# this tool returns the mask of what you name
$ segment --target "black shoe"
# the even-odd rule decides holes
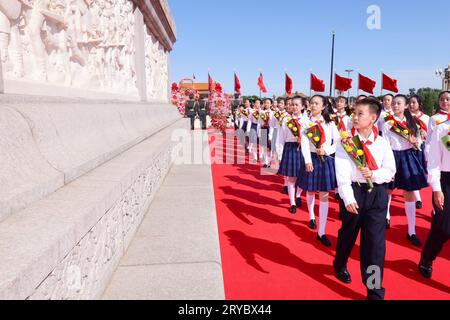
[[[418,266],[419,271],[422,275],[423,277],[427,279],[431,279],[433,270],[432,268],[432,264],[428,263],[425,263],[422,258]]]
[[[321,238],[318,234],[317,236],[317,240],[321,242],[324,246],[329,247],[331,247],[331,243],[328,238],[324,234]]]
[[[422,244],[420,240],[417,236],[417,235],[414,234],[410,236],[408,233],[407,238],[407,240],[411,242],[414,246],[418,247],[422,247]]]
[[[416,204],[416,209],[422,209],[423,207],[423,205],[421,201],[417,201]]]
[[[282,190],[282,194],[288,194],[288,187],[286,186],[284,186]]]
[[[386,219],[386,227],[384,228],[389,229],[390,229],[390,220],[388,219]]]
[[[290,210],[288,211],[292,214],[296,214],[297,211],[297,207],[295,206],[291,206]]]
[[[302,201],[300,197],[296,198],[296,206],[299,208],[301,208],[302,204]]]
[[[350,284],[352,282],[351,277],[351,276],[346,268],[339,270],[335,269],[335,274],[337,279],[342,282],[346,284]]]
[[[316,221],[314,220],[310,220],[309,227],[310,229],[315,230],[317,229]]]

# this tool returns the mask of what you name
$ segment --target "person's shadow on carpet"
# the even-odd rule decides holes
[[[263,269],[256,260],[257,255],[274,263],[287,266],[298,270],[312,279],[321,283],[343,297],[356,300],[364,300],[365,296],[352,290],[348,287],[342,284],[338,280],[334,280],[334,271],[332,265],[312,264],[307,262],[296,256],[286,247],[280,244],[265,240],[251,237],[244,234],[243,232],[235,230],[231,230],[224,233],[228,238],[230,243],[240,254],[246,261],[251,266],[260,272],[268,274],[269,272]],[[302,291],[302,288],[297,289]]]

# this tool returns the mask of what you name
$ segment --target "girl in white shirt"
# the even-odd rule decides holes
[[[412,115],[416,120],[420,128],[420,137],[423,142],[427,140],[427,136],[429,125],[430,117],[424,113],[423,108],[423,98],[417,95],[414,95],[409,98],[408,103],[408,108]],[[423,143],[420,150],[416,151],[419,159],[425,169],[426,167],[426,157],[429,153],[429,147],[424,143]],[[416,190],[414,193],[416,201],[416,209],[422,209],[423,206],[420,191]]]
[[[414,191],[428,187],[426,170],[416,154],[422,143],[417,121],[411,114],[407,108],[407,104],[408,98],[403,95],[398,95],[394,98],[393,107],[393,114],[390,118],[386,118],[383,129],[383,135],[390,144],[395,156],[397,172],[394,181],[389,184],[389,206],[392,198],[393,189],[402,189],[405,201],[405,210],[408,222],[408,230],[407,239],[415,246],[420,247],[422,244],[416,234],[415,226],[416,222],[416,204]],[[393,131],[398,129],[410,132],[409,141]],[[389,207],[387,219],[390,220]]]
[[[310,229],[316,230],[316,226],[314,209],[315,199],[315,193],[320,191],[320,204],[319,211],[320,223],[317,238],[322,244],[329,247],[331,244],[325,233],[329,207],[329,192],[334,190],[337,186],[336,179],[334,158],[332,156],[336,150],[336,146],[340,138],[339,132],[330,115],[333,112],[326,98],[320,95],[317,95],[311,98],[310,105],[311,115],[308,125],[310,127],[317,126],[323,134],[322,139],[323,145],[317,149],[310,141],[305,130],[303,131],[301,144],[302,146],[302,151],[305,161],[305,169],[300,176],[297,185],[302,189],[307,191],[307,205],[310,217]]]

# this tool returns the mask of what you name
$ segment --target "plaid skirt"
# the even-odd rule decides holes
[[[393,151],[396,163],[396,168],[397,170],[394,181],[389,184],[388,187],[391,190],[398,189],[410,192],[423,189],[428,187],[427,176],[427,172],[424,166],[419,158],[419,151],[412,149],[402,151]]]
[[[306,191],[313,192],[329,192],[335,190],[337,186],[336,176],[335,169],[335,158],[328,156],[324,156],[324,164],[321,160],[317,154],[312,152],[311,155],[312,159],[312,163],[314,168],[313,172],[309,173],[304,170],[301,173],[297,181],[297,186]]]
[[[288,177],[298,178],[301,173],[304,169],[304,158],[302,154],[301,149],[298,148],[298,144],[294,142],[285,143],[282,157],[278,172],[278,174],[283,176]]]

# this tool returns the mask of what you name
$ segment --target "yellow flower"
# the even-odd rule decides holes
[[[409,130],[405,130],[407,129],[403,130],[403,134],[407,135],[409,132]]]
[[[309,127],[313,127],[314,125],[313,121],[312,123],[311,121],[309,124]]]
[[[353,149],[351,146],[347,146],[349,147],[346,147],[346,151],[349,153],[350,153],[354,150]]]
[[[396,130],[395,128],[395,132],[400,133],[401,131],[401,130],[397,128]]]
[[[293,131],[296,132],[299,130],[295,127],[294,129],[293,127]]]
[[[345,139],[345,137],[346,139],[349,135],[347,131],[343,131],[341,134],[341,138]]]
[[[363,150],[358,150],[357,153],[358,156],[363,156],[364,154]]]
[[[287,120],[288,122],[292,121],[292,117],[288,117]]]
[[[388,124],[392,126],[393,124],[394,126],[395,121],[394,120],[390,120],[389,122],[388,120]]]
[[[314,140],[315,142],[319,142],[320,140],[320,138],[319,137],[315,137]]]
[[[443,122],[439,119],[437,119],[436,122],[437,125],[441,124]]]
[[[288,124],[288,126],[291,130],[293,126],[293,124]]]
[[[308,133],[308,137],[311,138],[313,137],[313,134],[312,133]]]

